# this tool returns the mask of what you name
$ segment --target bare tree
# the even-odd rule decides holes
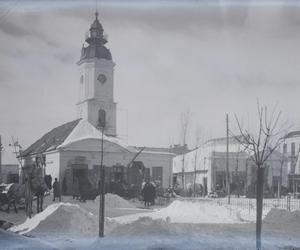
[[[263,198],[264,174],[265,167],[265,163],[273,152],[280,146],[284,139],[281,135],[283,133],[286,123],[281,123],[281,117],[282,113],[277,111],[275,106],[270,115],[266,106],[261,106],[257,101],[258,117],[258,131],[254,132],[243,128],[239,119],[235,116],[239,131],[241,135],[241,140],[238,136],[237,138],[240,142],[245,148],[253,153],[251,157],[257,169],[256,198],[256,249],[261,249],[261,238],[262,220]]]
[[[247,195],[248,189],[248,179],[249,173],[248,175],[249,169],[248,171],[249,163],[249,158],[246,159],[245,168],[246,168],[245,171],[245,176],[244,191],[244,195]]]
[[[188,138],[189,134],[190,124],[190,120],[191,114],[189,109],[187,109],[181,113],[180,117],[181,127],[181,132],[182,144],[184,147],[187,143]],[[185,152],[183,152],[182,157],[182,182],[183,190],[185,190],[185,176],[184,178],[185,171]]]

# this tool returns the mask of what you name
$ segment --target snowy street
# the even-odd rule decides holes
[[[6,249],[18,248],[18,244],[24,241],[21,246],[28,248],[37,241],[42,241],[46,248],[61,249],[151,249],[252,249],[255,245],[255,224],[246,220],[242,216],[248,214],[242,209],[238,210],[224,206],[218,205],[214,202],[202,200],[193,201],[181,200],[176,200],[166,207],[151,209],[142,209],[134,206],[139,203],[132,203],[110,193],[106,198],[106,209],[105,238],[97,240],[98,224],[97,210],[99,201],[88,201],[84,203],[77,202],[70,199],[66,202],[50,204],[43,212],[9,230],[29,237],[11,235],[1,231],[1,243],[3,242]],[[287,212],[283,210],[272,210],[265,218],[263,226],[263,241],[264,249],[289,249],[300,246],[300,241],[298,237],[300,230],[299,212]],[[17,238],[13,242],[10,237]],[[188,248],[184,248],[188,242]],[[5,214],[1,211],[1,216]]]

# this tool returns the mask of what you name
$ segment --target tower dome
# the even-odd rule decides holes
[[[80,64],[83,61],[81,60],[95,58],[101,59],[112,60],[112,56],[110,50],[105,47],[107,40],[104,34],[104,30],[102,24],[99,22],[98,17],[98,12],[95,13],[95,18],[94,22],[90,25],[89,33],[85,40],[88,45],[87,47],[83,46],[81,51],[81,55],[80,59],[78,63]]]

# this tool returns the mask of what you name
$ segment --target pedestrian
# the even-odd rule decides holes
[[[55,180],[53,184],[53,200],[54,202],[57,197],[61,203],[61,197],[60,184],[58,180],[57,179],[56,177]]]
[[[149,207],[153,202],[155,198],[155,188],[151,183],[147,181],[144,186],[141,193],[142,193],[143,198],[145,207]]]
[[[78,178],[74,176],[73,181],[72,189],[72,193],[73,199],[79,200],[80,198],[79,187],[79,183]]]
[[[150,182],[150,191],[151,189],[150,194],[150,199],[151,205],[155,205],[155,199],[157,194],[158,186],[155,182],[151,181],[153,182]]]

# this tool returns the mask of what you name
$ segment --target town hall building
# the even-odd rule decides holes
[[[100,157],[102,133],[99,127],[99,122],[100,116],[104,114],[106,123],[104,130],[103,141],[104,163],[106,175],[106,181],[124,181],[130,184],[139,184],[144,178],[149,178],[158,183],[165,188],[172,184],[172,160],[174,155],[170,148],[154,148],[146,147],[140,148],[126,145],[117,135],[116,110],[117,105],[114,99],[114,69],[115,65],[110,50],[106,47],[107,39],[104,33],[103,27],[98,18],[98,13],[96,12],[95,19],[90,27],[89,32],[85,40],[86,44],[82,47],[80,59],[77,64],[79,69],[78,86],[79,84],[79,97],[76,105],[77,113],[77,119],[56,127],[44,135],[25,150],[20,155],[26,165],[28,157],[33,160],[42,159],[45,170],[45,174],[51,174],[52,178],[57,178],[64,183],[65,193],[72,194],[72,186],[75,178],[83,178],[87,179],[96,187],[99,179]]]

